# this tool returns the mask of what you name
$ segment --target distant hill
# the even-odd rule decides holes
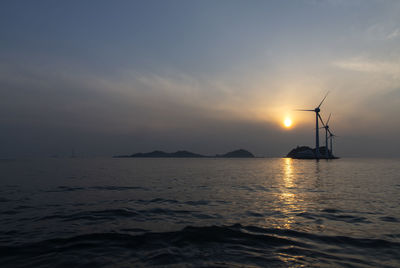
[[[222,155],[211,156],[207,156],[187,151],[178,151],[173,153],[169,153],[161,151],[158,151],[158,150],[146,153],[137,153],[130,155],[124,155],[112,156],[115,158],[204,158],[208,157],[229,158],[254,158],[254,155],[248,151],[247,151],[243,149],[239,149]]]
[[[252,153],[248,151],[243,149],[238,149],[240,150],[234,150],[236,151],[229,152],[223,155],[219,155],[218,157],[233,158],[253,158],[255,157]]]
[[[156,150],[156,151],[145,153],[137,153],[130,155],[125,155],[115,156],[113,157],[120,158],[125,158],[129,157],[136,158],[198,158],[205,157],[205,156],[198,154],[186,151],[178,151],[173,153],[169,153],[161,151]]]

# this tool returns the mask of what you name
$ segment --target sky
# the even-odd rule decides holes
[[[315,146],[315,121],[313,113],[293,111],[297,109],[314,109],[329,90],[329,94],[321,108],[321,116],[325,121],[331,112],[330,129],[338,136],[334,141],[334,153],[343,157],[400,157],[400,0],[378,0],[218,1],[189,1],[185,0],[147,1],[74,1],[37,1],[3,0],[0,4],[0,157],[28,157],[69,156],[72,150],[81,157],[104,156],[161,150],[170,152],[184,150],[211,155],[244,148],[259,156],[280,157],[298,145]],[[284,128],[283,120],[291,117],[292,127]],[[325,141],[321,130],[321,145]]]

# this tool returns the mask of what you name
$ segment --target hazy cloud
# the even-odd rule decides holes
[[[377,73],[389,75],[396,79],[400,77],[400,63],[396,61],[378,61],[360,57],[358,58],[353,58],[346,60],[341,60],[333,62],[333,65],[340,68],[353,71],[372,73]]]
[[[2,8],[0,55],[0,139],[7,142],[1,147],[0,155],[45,155],[69,152],[71,148],[94,155],[108,155],[158,149],[168,150],[187,149],[204,153],[220,153],[240,146],[260,155],[280,156],[296,145],[313,145],[315,120],[312,113],[292,111],[299,108],[314,109],[327,91],[332,91],[321,109],[323,118],[332,112],[332,129],[342,138],[337,141],[339,154],[353,153],[363,154],[363,142],[382,139],[378,146],[370,145],[383,154],[389,151],[383,147],[397,144],[399,127],[393,123],[400,112],[399,98],[400,60],[398,21],[400,3],[396,1],[305,1],[290,2],[280,1],[247,3],[239,1],[163,2],[155,7],[147,2],[110,5],[103,2],[94,13],[91,5],[77,5],[73,2],[60,3],[56,11],[33,4],[22,10],[12,2]],[[293,130],[284,130],[280,122],[287,116],[293,117],[294,126]]]
[[[400,29],[396,28],[398,29],[396,29],[392,32],[387,35],[387,39],[395,39],[399,37],[400,37]]]

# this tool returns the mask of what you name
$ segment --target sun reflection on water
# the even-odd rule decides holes
[[[293,187],[293,168],[292,161],[294,161],[290,158],[284,158],[284,168],[283,166],[284,174],[284,183],[286,188]]]
[[[294,159],[288,158],[284,158],[282,165],[282,174],[283,174],[282,178],[281,187],[279,195],[280,205],[281,203],[280,211],[284,217],[281,223],[277,228],[291,229],[294,223],[295,223],[295,219],[294,214],[300,212],[298,211],[302,209],[298,206],[299,198],[300,198],[296,192],[296,176],[295,167],[293,164]]]
[[[281,173],[282,175],[280,185],[281,185],[279,195],[278,195],[280,206],[280,212],[283,216],[276,228],[281,229],[289,229],[287,230],[295,229],[296,221],[296,215],[301,211],[301,207],[298,205],[301,201],[299,196],[297,192],[297,181],[298,177],[295,175],[299,172],[296,169],[296,165],[294,165],[294,160],[290,158],[283,158],[281,166]],[[294,262],[304,257],[301,255],[297,255],[295,256],[281,252],[278,256],[279,259],[288,264]]]

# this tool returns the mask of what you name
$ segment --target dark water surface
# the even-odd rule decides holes
[[[355,267],[400,267],[400,159],[343,159],[331,161],[311,161],[284,159],[43,159],[29,160],[0,161],[0,267],[128,267],[132,266],[247,267],[299,267],[303,266],[328,267],[334,266]]]

